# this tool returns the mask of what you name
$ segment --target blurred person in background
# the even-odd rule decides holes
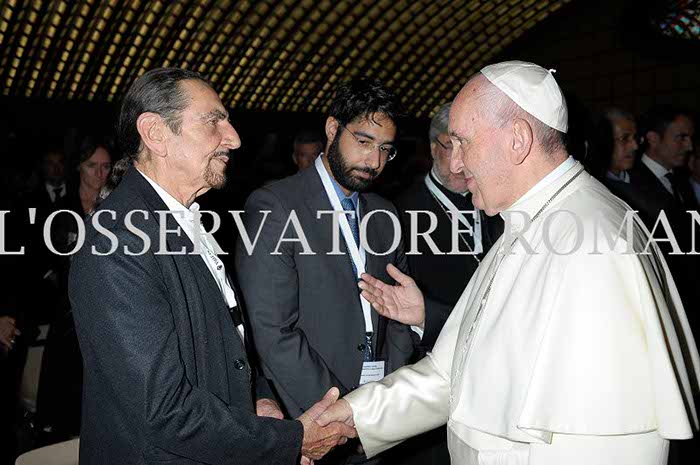
[[[66,256],[55,256],[57,283],[59,294],[55,317],[51,324],[43,357],[37,403],[38,422],[43,432],[39,445],[63,441],[79,435],[80,429],[82,387],[82,359],[67,293],[70,258]],[[78,217],[87,219],[94,209],[100,192],[110,175],[112,160],[107,144],[91,136],[82,138],[77,145],[75,160],[77,164],[75,179],[69,180],[68,187],[62,207],[75,213]],[[51,228],[55,246],[60,252],[65,253],[74,249],[78,236],[78,228],[75,216],[65,213],[56,216]]]
[[[325,145],[325,138],[320,132],[308,129],[304,129],[297,133],[294,139],[292,159],[298,170],[302,170],[311,166],[322,151]]]
[[[611,108],[606,110],[596,126],[596,137],[593,157],[588,168],[591,173],[609,187],[611,181],[630,184],[629,170],[633,167],[640,140],[637,134],[637,127],[634,115],[624,110],[616,108]]]
[[[644,140],[641,159],[629,172],[629,185],[620,189],[620,184],[616,184],[610,189],[637,211],[655,238],[669,265],[695,335],[700,336],[700,316],[697,309],[700,298],[700,290],[697,284],[700,277],[700,265],[697,255],[687,255],[693,248],[698,249],[698,244],[693,244],[692,219],[688,211],[698,210],[698,206],[685,172],[689,157],[693,150],[694,123],[688,110],[678,107],[662,105],[652,108],[642,121]],[[664,223],[659,221],[663,212],[671,231],[666,231]]]
[[[697,203],[700,205],[700,151],[696,145],[693,152],[690,155],[688,159],[688,169],[690,174],[689,178],[689,182]]]

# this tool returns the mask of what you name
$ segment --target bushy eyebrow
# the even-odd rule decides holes
[[[360,136],[369,139],[373,141],[377,141],[376,137],[370,134],[363,131],[354,131],[355,136]],[[381,145],[390,145],[394,146],[396,141],[392,139],[381,143]]]
[[[227,112],[217,109],[203,114],[201,116],[202,121],[203,120],[210,120],[214,119],[217,120],[221,120],[228,119],[228,114]]]

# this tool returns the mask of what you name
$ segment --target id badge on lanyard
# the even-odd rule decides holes
[[[365,263],[365,250],[360,248],[355,242],[347,217],[344,214],[339,216],[339,225],[346,244],[347,248],[356,270],[356,279],[359,281],[361,274],[366,272]],[[315,167],[322,181],[328,198],[335,212],[343,212],[344,210],[336,193],[329,175],[322,161],[324,154],[315,160]],[[364,361],[360,384],[381,379],[384,375],[384,361]],[[370,335],[369,340],[364,342],[371,345],[371,335],[373,332],[373,324],[371,316],[371,305],[365,298],[360,295],[360,300],[363,313],[365,328],[365,333]]]

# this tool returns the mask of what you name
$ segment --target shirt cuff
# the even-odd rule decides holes
[[[410,326],[411,330],[418,334],[418,335],[421,340],[423,339],[424,331],[424,330],[417,326]]]

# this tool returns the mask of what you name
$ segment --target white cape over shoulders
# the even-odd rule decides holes
[[[605,236],[615,237],[623,224],[628,207],[586,172],[573,179],[582,168],[577,162],[565,174],[540,191],[513,205],[505,214],[511,214],[512,225],[487,255],[456,305],[433,350],[423,361],[397,371],[378,383],[368,384],[348,395],[361,441],[370,457],[407,438],[450,421],[454,433],[470,429],[514,443],[550,443],[554,434],[605,436],[640,434],[655,431],[664,439],[688,439],[698,424],[692,393],[700,374],[700,360],[680,299],[664,259],[652,243],[648,254],[639,254],[647,244],[648,231],[638,222],[634,222],[634,253],[626,254],[625,233],[615,246],[608,246]],[[503,254],[513,232],[523,228],[523,211],[531,218],[559,189],[563,189],[539,219],[526,228],[510,254]],[[497,272],[492,289],[471,337],[467,337],[493,272]]]

